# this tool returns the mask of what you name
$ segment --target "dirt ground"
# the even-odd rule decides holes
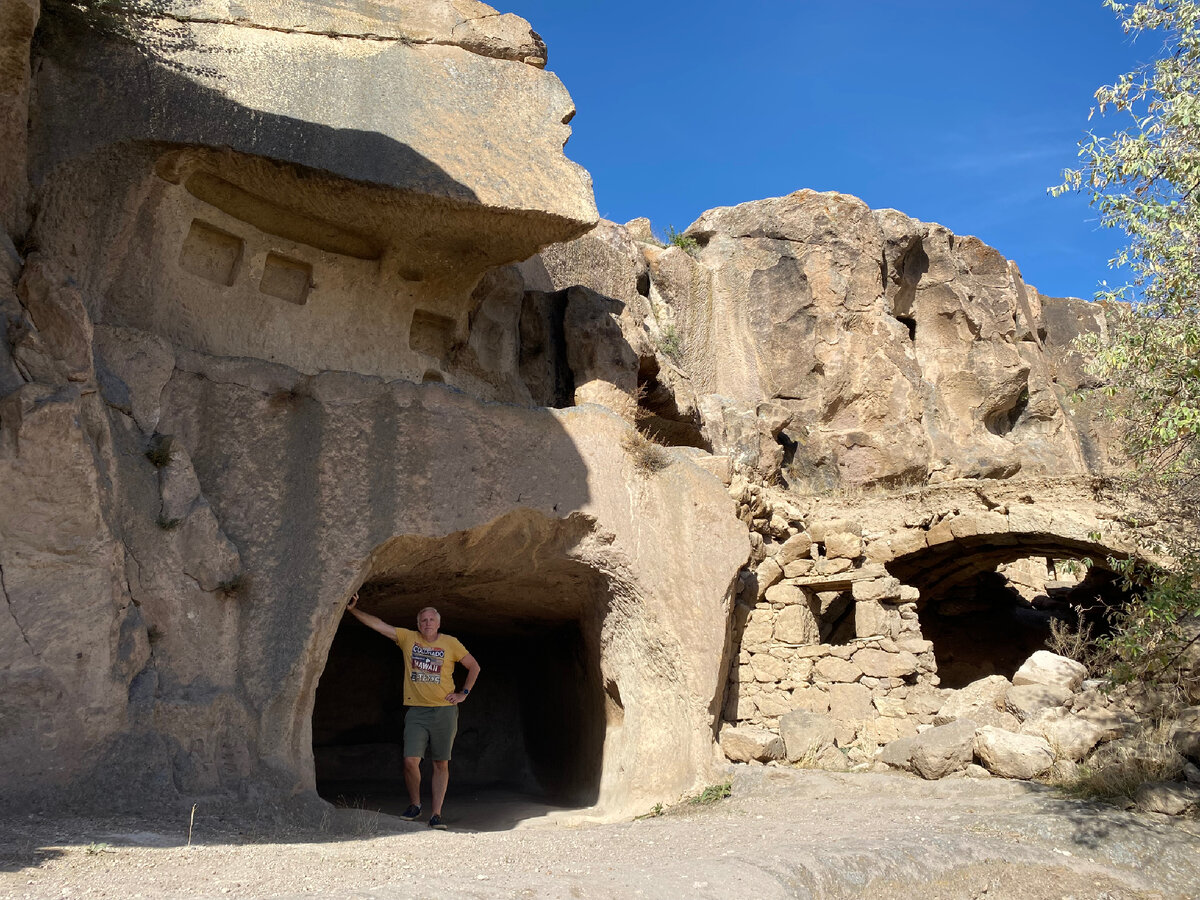
[[[563,826],[540,817],[505,823],[494,813],[485,832],[466,821],[480,806],[447,804],[451,830],[441,832],[372,812],[341,809],[315,829],[264,829],[247,820],[212,820],[198,809],[192,845],[187,847],[187,822],[89,818],[6,817],[0,820],[0,898],[353,898],[361,900],[400,898],[730,898],[949,898],[1045,900],[1200,897],[1200,822],[1145,815],[1062,799],[1046,787],[999,780],[926,782],[904,775],[831,773],[788,769],[736,767],[732,797],[706,806],[683,804],[655,817],[618,824]]]

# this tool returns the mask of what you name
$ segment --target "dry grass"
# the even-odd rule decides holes
[[[1126,740],[1101,747],[1087,762],[1079,764],[1071,774],[1052,783],[1069,796],[1079,799],[1113,802],[1124,805],[1131,803],[1139,787],[1145,783],[1175,780],[1180,775],[1184,762],[1170,741],[1170,722],[1164,722],[1146,727],[1136,740]]]
[[[909,474],[890,481],[846,484],[842,483],[830,486],[812,484],[794,463],[784,467],[782,474],[789,493],[797,497],[807,498],[812,497],[825,499],[829,498],[854,501],[878,499],[908,493],[929,487],[927,475],[920,473]]]
[[[622,447],[632,460],[635,471],[639,474],[647,477],[657,474],[670,466],[673,461],[671,454],[662,446],[635,430],[630,430],[622,440]]]
[[[1075,607],[1075,621],[1053,618],[1050,623],[1050,635],[1047,639],[1046,646],[1050,651],[1081,663],[1088,669],[1089,675],[1107,671],[1114,661],[1112,654],[1097,645],[1092,623],[1087,622],[1080,607]]]

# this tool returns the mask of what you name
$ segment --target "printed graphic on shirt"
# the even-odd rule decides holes
[[[413,644],[411,659],[411,681],[418,683],[441,683],[441,673],[445,652],[441,647],[423,647]]]

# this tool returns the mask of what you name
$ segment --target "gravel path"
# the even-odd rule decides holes
[[[246,823],[197,821],[196,841],[185,847],[187,824],[124,820],[20,818],[0,822],[0,898],[357,898],[363,900],[427,898],[731,898],[958,898],[1031,900],[1200,897],[1200,822],[1141,815],[1059,799],[1048,788],[998,780],[925,782],[901,775],[842,774],[784,769],[737,767],[732,797],[709,806],[682,805],[659,817],[612,825],[527,827],[478,833],[454,829],[444,832],[356,811],[341,811],[323,831],[285,834],[259,832]]]

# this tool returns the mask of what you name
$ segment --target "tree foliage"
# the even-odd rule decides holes
[[[1104,289],[1096,297],[1106,305],[1107,335],[1093,336],[1086,346],[1094,372],[1105,380],[1121,419],[1125,446],[1136,472],[1134,484],[1152,496],[1169,517],[1180,516],[1186,527],[1167,533],[1166,552],[1177,561],[1172,571],[1153,574],[1124,563],[1124,574],[1137,599],[1118,614],[1117,628],[1108,641],[1118,660],[1113,672],[1120,680],[1172,678],[1189,649],[1188,618],[1200,613],[1198,549],[1193,535],[1200,524],[1200,147],[1200,3],[1189,0],[1144,0],[1132,4],[1106,0],[1128,35],[1163,41],[1155,60],[1097,90],[1093,115],[1117,116],[1119,128],[1105,136],[1092,131],[1080,145],[1081,168],[1067,171],[1054,193],[1075,190],[1087,195],[1105,227],[1123,230],[1128,243],[1110,264],[1131,274],[1129,284]]]

